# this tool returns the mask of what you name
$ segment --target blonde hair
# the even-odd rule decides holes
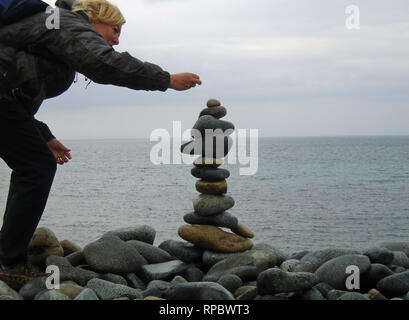
[[[118,7],[114,5],[106,0],[76,0],[73,5],[72,11],[76,12],[79,11],[83,11],[87,14],[89,18],[92,23],[104,23],[113,26],[118,26],[123,25],[126,21]]]

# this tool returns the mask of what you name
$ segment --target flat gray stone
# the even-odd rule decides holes
[[[378,243],[378,247],[383,247],[391,250],[392,251],[403,251],[409,258],[409,242],[383,242],[379,244]]]
[[[21,300],[19,299],[17,299],[11,296],[7,295],[0,295],[0,301],[13,300],[13,301],[17,300]]]
[[[24,300],[33,300],[38,293],[47,289],[46,284],[47,277],[38,277],[28,282],[20,288],[19,293],[20,296],[24,298]]]
[[[73,266],[77,266],[82,264],[85,263],[85,259],[82,251],[76,251],[64,257],[70,262],[70,264]]]
[[[193,200],[193,206],[194,210],[198,215],[205,216],[209,216],[219,214],[225,211],[230,209],[234,206],[235,202],[233,198],[229,196],[225,195],[218,195],[200,194],[197,198]]]
[[[318,278],[315,274],[307,272],[286,272],[278,268],[270,268],[260,273],[257,279],[257,286],[259,294],[270,294],[285,293],[306,290],[310,289],[315,286],[319,282]]]
[[[183,273],[190,265],[183,262],[179,260],[173,260],[171,261],[154,264],[150,264],[142,266],[141,271],[138,275],[146,282],[149,282],[153,280],[162,280],[166,281],[171,280],[174,276],[178,275],[182,275]]]
[[[239,276],[243,281],[256,279],[259,273],[276,265],[277,260],[275,255],[261,250],[249,250],[239,254],[231,256],[223,260],[218,262],[210,268],[206,275],[204,276],[203,281],[212,281],[217,282],[223,275],[230,274]]]
[[[372,264],[373,263],[378,263],[386,265],[388,265],[392,262],[393,258],[393,251],[390,250],[386,248],[382,248],[374,247],[363,252],[364,255],[368,256]]]
[[[403,268],[408,269],[409,267],[409,257],[402,251],[393,251],[393,260],[389,263],[392,265],[403,267]]]
[[[141,225],[139,226],[121,228],[114,230],[109,231],[105,233],[102,237],[109,236],[115,236],[119,237],[122,241],[137,240],[142,241],[153,245],[156,234],[155,229],[148,225]]]
[[[213,158],[217,158],[219,159],[224,157],[228,154],[231,149],[233,145],[233,139],[229,136],[222,136],[211,136],[200,138],[190,141],[183,143],[180,148],[181,153],[191,155],[199,155],[203,157]]]
[[[146,288],[146,284],[138,276],[133,273],[131,273],[126,276],[127,283],[128,281],[128,286],[129,286],[136,289],[145,290]]]
[[[300,261],[296,259],[288,259],[290,260],[285,260],[285,261],[281,263],[280,268],[281,269],[284,271],[288,272],[292,272],[295,271],[296,266],[300,263]]]
[[[404,295],[409,292],[409,270],[404,272],[391,275],[380,280],[377,285],[377,289],[383,294],[388,297],[396,297]]]
[[[254,300],[258,293],[258,288],[255,286],[245,286],[246,290],[244,290],[241,294],[235,295],[235,300],[239,300],[237,301],[244,300]],[[244,288],[243,286],[242,288]]]
[[[148,285],[144,291],[142,291],[142,294],[144,298],[148,296],[153,296],[161,298],[164,298],[167,291],[172,285],[171,283],[166,281],[160,280],[154,280],[148,283]]]
[[[167,261],[174,260],[174,256],[173,258],[168,252],[157,247],[142,241],[136,240],[130,240],[126,242],[128,243],[135,247],[140,254],[145,258],[148,263],[148,264],[152,264],[165,262]]]
[[[371,300],[368,297],[363,294],[356,292],[348,292],[340,296],[337,300]]]
[[[217,282],[233,294],[237,289],[243,285],[243,282],[239,276],[232,274],[224,274],[226,275],[222,275]]]
[[[220,168],[207,168],[193,167],[191,170],[191,174],[195,177],[206,181],[210,181],[212,182],[217,181],[221,181],[226,179],[230,176],[230,172],[228,170]]]
[[[57,290],[53,289],[51,290],[44,290],[40,292],[35,296],[34,300],[71,300],[69,297],[62,293]]]
[[[331,300],[332,301],[336,300],[343,295],[347,293],[348,293],[348,291],[342,290],[333,289],[329,291],[328,290],[327,296],[327,300]]]
[[[71,280],[80,285],[83,286],[91,279],[101,277],[98,273],[88,270],[83,269],[79,267],[73,267],[70,263],[66,258],[58,256],[48,256],[46,259],[46,266],[52,265],[57,266],[59,270],[60,274],[60,281],[67,281]]]
[[[286,260],[287,260],[290,258],[290,254],[278,248],[272,246],[266,243],[262,242],[260,243],[256,243],[253,247],[252,249],[255,250],[261,250],[275,255],[277,259],[277,265],[279,265]]]
[[[202,270],[195,266],[193,266],[188,268],[187,268],[184,274],[186,280],[190,282],[198,282],[202,281],[204,274],[204,273]]]
[[[325,298],[319,290],[315,287],[314,287],[310,289],[303,292],[302,292],[301,296],[301,300],[314,301],[322,300],[326,300]]]
[[[328,261],[332,259],[343,255],[354,254],[358,254],[358,251],[346,249],[331,248],[327,249],[312,251],[303,256],[300,260],[300,264],[296,266],[295,272],[314,272],[323,264]]]
[[[0,295],[10,296],[11,297],[16,300],[24,300],[22,296],[16,291],[8,286],[4,281],[0,280]]]
[[[123,275],[130,273],[139,271],[142,265],[147,264],[147,262],[132,245],[115,236],[104,236],[104,237],[85,246],[83,250],[85,259],[88,265],[97,272],[102,273],[111,273]]]
[[[364,255],[352,254],[337,257],[330,260],[321,265],[315,272],[320,281],[327,283],[336,289],[342,290],[346,289],[345,283],[347,278],[352,274],[346,273],[347,267],[353,265],[358,267],[360,274],[364,273],[369,269],[371,265],[370,261],[368,257]]]
[[[127,283],[126,279],[122,276],[117,274],[107,273],[102,275],[101,275],[100,279],[106,280],[116,284],[127,285]]]
[[[236,228],[238,223],[238,218],[225,211],[216,215],[208,216],[200,216],[194,212],[188,213],[183,217],[184,221],[190,224],[210,225],[227,228],[232,229]]]
[[[131,288],[127,286],[122,285],[113,283],[105,280],[99,279],[91,279],[87,284],[87,288],[92,289],[101,300],[111,300],[122,297],[127,297],[131,299],[142,299],[142,295],[141,290]]]
[[[184,241],[168,240],[164,240],[159,246],[159,248],[169,253],[173,257],[177,258],[177,259],[182,261],[188,263],[200,262],[202,258],[203,249],[188,242]]]
[[[214,282],[192,282],[188,283],[185,283],[173,285],[167,290],[165,294],[165,298],[169,300],[234,300],[233,295],[229,291],[219,284]]]
[[[370,268],[362,275],[361,280],[362,285],[365,287],[371,288],[375,288],[377,283],[382,279],[386,277],[394,274],[394,272],[386,266],[382,264],[371,264]]]
[[[227,121],[221,120],[218,119],[210,115],[202,115],[196,122],[192,128],[192,137],[196,136],[193,130],[197,130],[203,135],[201,136],[205,136],[205,130],[208,129],[214,130],[219,129],[224,132],[228,131],[229,129],[229,134],[231,134],[235,128],[233,123]]]
[[[216,264],[216,263],[225,259],[229,257],[234,255],[238,255],[242,253],[243,252],[229,253],[223,253],[217,252],[210,250],[204,250],[203,253],[202,257],[202,261],[205,266],[209,268]]]
[[[98,296],[96,294],[91,288],[85,288],[73,299],[76,300],[99,300]]]

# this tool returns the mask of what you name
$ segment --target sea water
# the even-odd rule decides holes
[[[228,194],[235,199],[235,206],[228,211],[255,233],[254,243],[266,243],[288,252],[293,252],[334,247],[338,248],[365,249],[384,241],[409,241],[409,136],[404,136],[379,137],[310,137],[288,138],[258,138],[258,169],[255,175],[247,176],[240,175],[241,163],[221,165],[232,173],[228,179]],[[145,139],[124,140],[68,140],[62,142],[71,149],[73,158],[69,163],[59,166],[44,214],[39,225],[52,229],[59,240],[68,239],[82,246],[97,239],[109,230],[140,225],[149,225],[156,230],[155,246],[168,239],[182,240],[177,233],[178,228],[184,224],[183,215],[193,211],[192,200],[199,194],[195,189],[195,178],[190,174],[191,164],[171,164],[153,165],[150,159],[150,152],[155,143]],[[0,162],[0,211],[4,212],[9,183],[10,171],[4,162]]]

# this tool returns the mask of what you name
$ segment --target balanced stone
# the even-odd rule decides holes
[[[191,169],[191,173],[194,177],[208,181],[220,181],[226,179],[230,176],[230,172],[228,170],[219,168],[203,168],[195,167]]]
[[[207,107],[211,108],[213,107],[217,107],[221,105],[220,101],[216,99],[209,99],[207,102]]]
[[[194,210],[197,214],[204,216],[216,215],[225,211],[233,207],[235,203],[233,198],[229,196],[223,195],[216,195],[200,194],[197,198],[193,200],[193,204]]]
[[[211,136],[210,139],[205,137],[199,140],[193,140],[182,144],[180,149],[182,153],[190,155],[200,155],[203,157],[222,158],[226,156],[229,152],[233,144],[233,139],[229,136],[223,136],[219,135],[217,136]]]
[[[219,131],[230,134],[233,132],[235,127],[233,123],[215,118],[214,116],[208,115],[204,115],[199,118],[196,122],[192,129],[192,137],[197,137],[195,130],[198,130],[201,134],[203,138],[206,134],[206,130],[212,130],[221,129],[217,131]]]
[[[184,225],[179,228],[178,231],[179,236],[185,240],[198,245],[204,248],[212,250],[219,252],[236,252],[245,251],[251,249],[253,245],[252,241],[243,237],[233,234],[224,231],[219,228],[214,226],[202,225]]]
[[[236,227],[230,229],[236,234],[247,238],[252,238],[254,237],[254,233],[245,226],[243,224],[239,223],[236,226]]]
[[[201,216],[193,212],[194,213],[189,213],[184,216],[184,221],[190,224],[210,225],[232,229],[236,227],[238,223],[238,219],[229,213],[227,212],[223,212],[219,214],[211,216]]]
[[[214,181],[198,180],[195,185],[197,191],[204,194],[210,194],[219,195],[227,193],[227,184],[226,180]]]
[[[193,162],[194,166],[199,167],[207,167],[216,168],[220,166],[223,162],[223,159],[204,157],[200,156]]]
[[[210,115],[218,119],[222,118],[223,117],[227,114],[227,111],[225,107],[221,106],[217,106],[217,107],[206,108],[202,110],[199,116],[200,117],[206,115]]]

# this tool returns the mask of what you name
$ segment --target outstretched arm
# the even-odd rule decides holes
[[[191,73],[181,73],[177,74],[172,74],[170,77],[170,81],[169,88],[180,91],[189,89],[196,86],[197,84],[201,86],[202,83],[199,76],[195,74]]]

